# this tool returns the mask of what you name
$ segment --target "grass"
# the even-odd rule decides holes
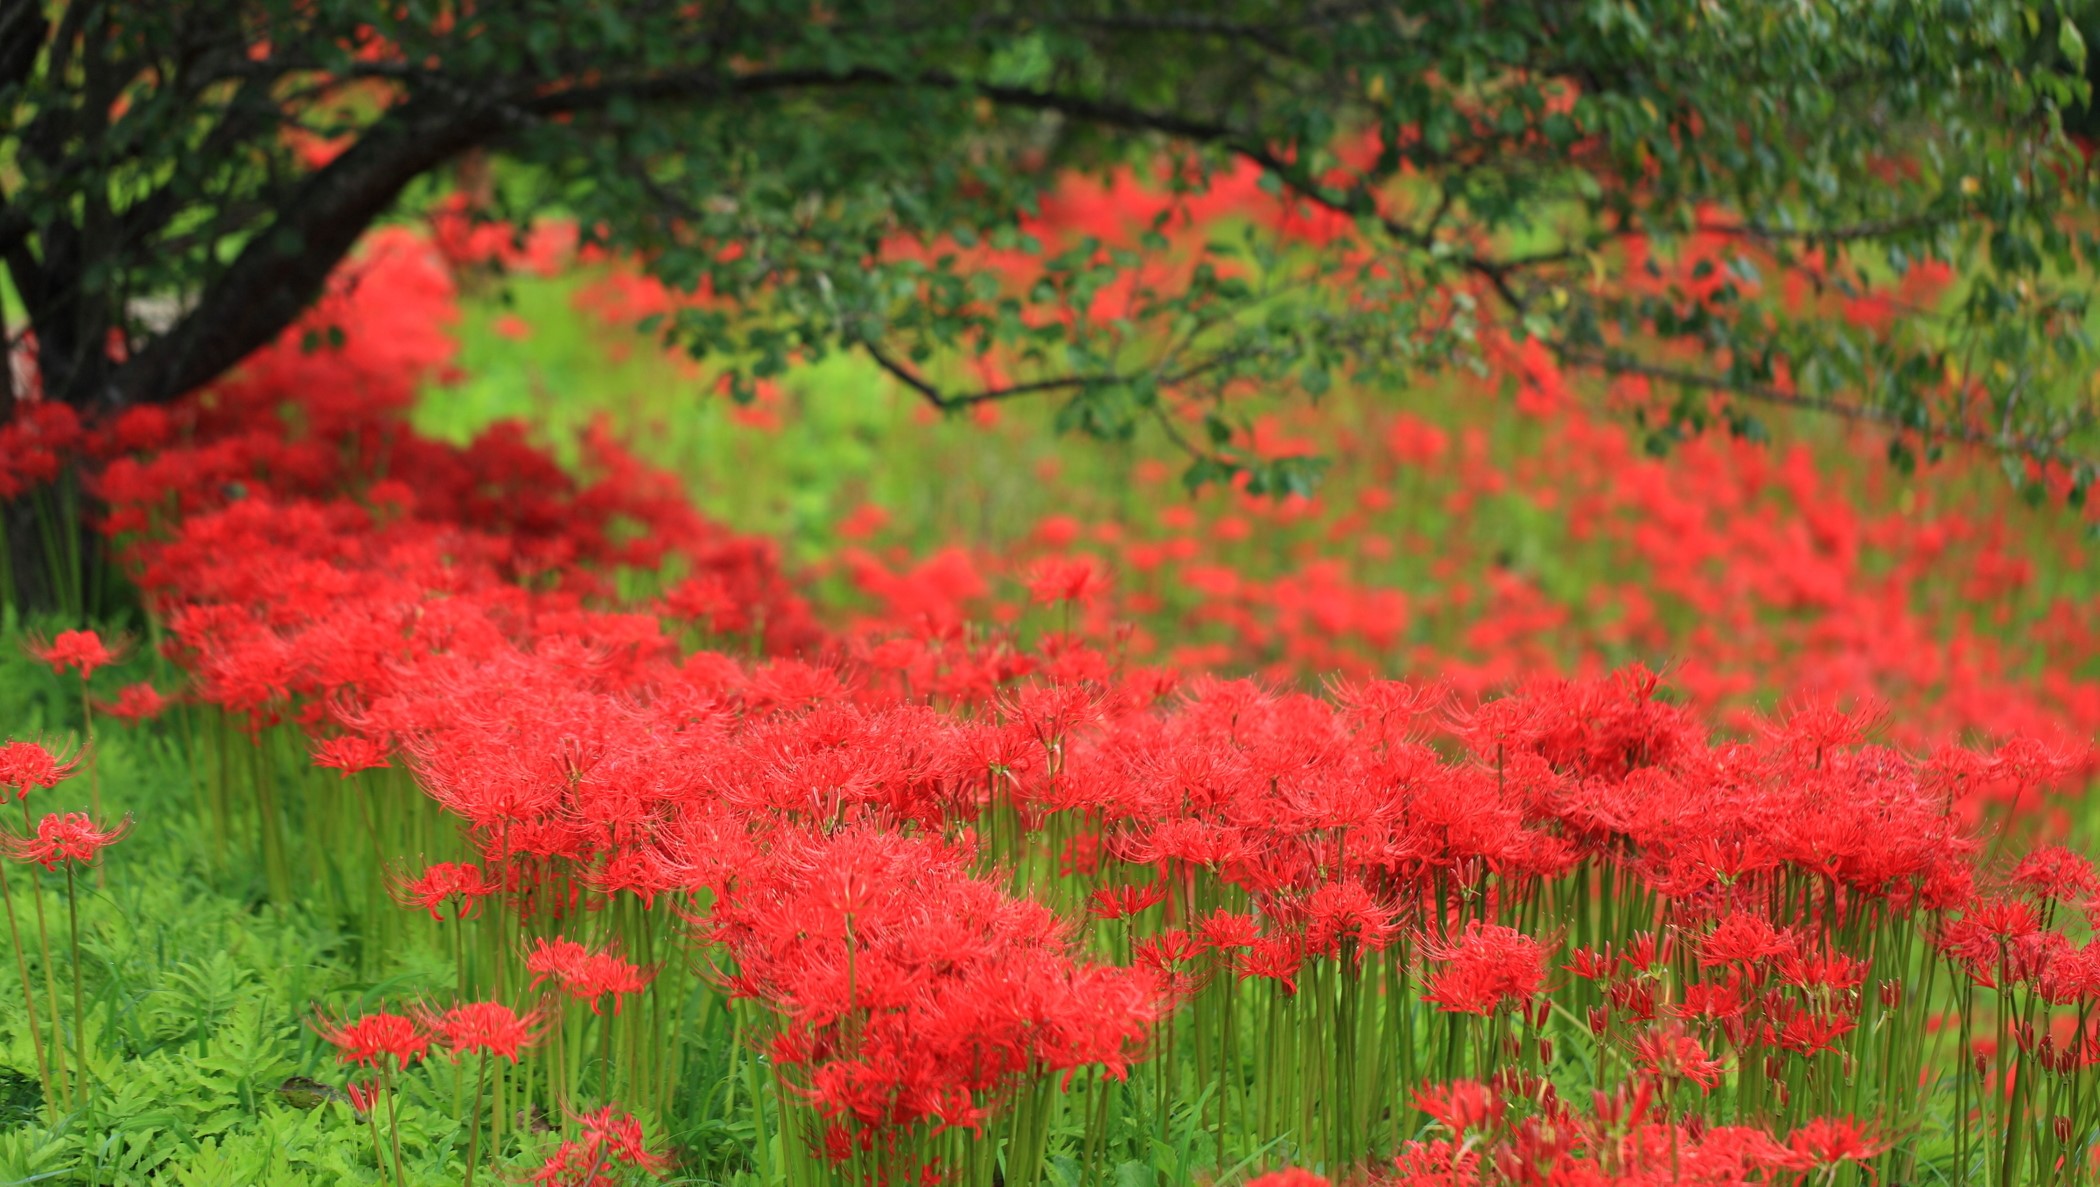
[[[0,1075],[0,1184],[44,1181],[319,1184],[344,1181],[362,1148],[363,1134],[346,1105],[282,1090],[293,1077],[336,1079],[326,1046],[301,1022],[315,1001],[351,1003],[428,987],[436,964],[416,952],[370,952],[330,914],[300,903],[270,902],[253,862],[212,870],[206,821],[192,810],[195,776],[177,715],[133,730],[104,721],[98,728],[99,769],[108,813],[130,815],[135,830],[107,854],[106,878],[82,886],[81,949],[87,1023],[98,1049],[122,1053],[97,1071],[109,1090],[91,1104],[92,1120],[76,1110],[51,1127],[25,1125],[38,1110],[34,1080],[12,1070]],[[15,737],[65,738],[80,729],[74,688],[22,653],[20,624],[11,623],[0,649],[0,712]],[[35,1068],[20,994],[0,995],[0,1030],[9,1069]],[[435,1159],[453,1142],[449,1112],[412,1107],[410,1126]],[[33,811],[80,810],[81,780],[31,797]],[[151,658],[137,658],[97,679],[98,687],[159,675]],[[41,875],[43,903],[55,913],[63,901],[63,878]],[[27,925],[25,881],[38,867],[17,865],[9,872]],[[63,946],[53,941],[55,973],[62,987],[73,972]],[[31,974],[43,1005],[41,953],[30,950]]]

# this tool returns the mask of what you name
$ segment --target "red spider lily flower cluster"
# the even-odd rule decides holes
[[[1538,941],[1510,927],[1482,923],[1475,919],[1451,945],[1433,952],[1441,965],[1428,981],[1425,997],[1443,1011],[1486,1014],[1510,1007],[1527,1008],[1545,982],[1545,947]]]
[[[423,1057],[436,1037],[416,1019],[403,1015],[381,1012],[364,1015],[353,1020],[335,1020],[319,1015],[313,1024],[317,1033],[336,1048],[338,1059],[344,1063],[370,1067],[390,1066],[395,1070],[404,1069]]]
[[[13,790],[16,800],[25,799],[32,790],[46,790],[71,777],[78,765],[78,756],[54,752],[42,743],[15,740],[0,746],[0,788]]]
[[[530,1182],[546,1184],[550,1187],[615,1187],[628,1181],[629,1170],[657,1175],[670,1166],[669,1157],[648,1148],[639,1121],[609,1105],[577,1119],[583,1136],[562,1142],[528,1178]]]
[[[1638,1038],[1633,1046],[1637,1069],[1644,1075],[1666,1082],[1685,1080],[1698,1084],[1703,1091],[1709,1091],[1719,1083],[1723,1069],[1721,1064],[1711,1058],[1697,1039],[1677,1027],[1664,1026]]]
[[[1592,1109],[1576,1110],[1549,1098],[1545,1108],[1519,1118],[1503,1107],[1498,1091],[1476,1083],[1455,1084],[1434,1105],[1436,1122],[1453,1136],[1407,1141],[1386,1172],[1371,1179],[1381,1187],[1410,1187],[1486,1183],[1528,1187],[1575,1183],[1636,1187],[1689,1184],[1698,1187],[1728,1187],[1757,1182],[1784,1182],[1870,1160],[1889,1145],[1853,1118],[1817,1116],[1781,1140],[1757,1126],[1704,1124],[1671,1118],[1645,1086],[1598,1094]]]
[[[104,848],[120,840],[128,833],[131,821],[128,817],[107,828],[97,826],[85,812],[50,813],[38,821],[34,835],[24,837],[9,835],[0,838],[0,845],[15,860],[42,865],[46,870],[54,870],[65,864],[82,865],[92,863]]]
[[[1038,605],[1091,602],[1109,583],[1098,562],[1083,556],[1071,558],[1052,558],[1039,562],[1029,570],[1025,583],[1032,599]]]
[[[30,646],[31,655],[61,674],[68,670],[74,671],[84,680],[90,677],[96,669],[110,665],[120,659],[124,649],[121,643],[112,648],[94,630],[68,630],[59,632],[50,642],[32,642]]]
[[[526,967],[533,975],[533,983],[550,982],[572,998],[587,1002],[594,1013],[599,1011],[604,998],[611,997],[613,1013],[618,1013],[623,1000],[645,990],[654,978],[654,972],[630,962],[611,951],[593,951],[573,941],[541,938],[526,959]]]
[[[501,889],[498,884],[490,880],[480,866],[468,863],[440,862],[427,867],[413,879],[405,880],[395,887],[396,901],[428,912],[433,920],[443,922],[447,917],[443,912],[447,903],[457,900],[451,919],[471,918],[481,902]]]
[[[431,1032],[435,1043],[452,1051],[455,1055],[484,1054],[516,1062],[523,1051],[539,1041],[540,1014],[535,1010],[522,1014],[501,1002],[483,1001],[466,1003],[443,1010],[425,1010],[418,1015],[417,1021]]]
[[[1248,1180],[1245,1187],[1330,1187],[1330,1180],[1311,1171],[1293,1167],[1260,1175]]]
[[[137,682],[121,688],[113,701],[96,702],[97,709],[119,720],[134,724],[155,718],[165,711],[171,702],[149,682]]]
[[[345,779],[363,770],[387,768],[388,764],[388,751],[384,745],[370,738],[359,735],[343,735],[320,742],[314,750],[314,766],[337,770]]]
[[[968,851],[933,839],[859,826],[825,838],[790,830],[725,884],[710,930],[735,963],[725,982],[735,996],[764,999],[783,1019],[770,1051],[824,1116],[851,1121],[862,1135],[925,1124],[977,1130],[994,1102],[1025,1076],[1067,1075],[1092,1065],[1118,1077],[1144,1051],[1150,1024],[1168,1005],[1155,978],[1078,959],[1069,929],[1054,913],[970,872]]]

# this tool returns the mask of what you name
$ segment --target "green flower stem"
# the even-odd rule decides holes
[[[45,1048],[42,1027],[38,1017],[24,948],[4,862],[0,862],[0,898],[4,898],[12,945],[15,951],[24,1000],[27,1021],[38,1067],[40,1084],[47,1107],[51,1109],[55,1125],[58,1103],[53,1081],[50,1061]]]

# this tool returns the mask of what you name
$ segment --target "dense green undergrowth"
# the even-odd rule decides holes
[[[100,876],[80,886],[80,956],[95,1078],[103,1087],[87,1109],[43,1117],[21,994],[0,997],[0,1182],[172,1183],[190,1187],[268,1184],[286,1187],[371,1181],[366,1129],[348,1102],[332,1051],[306,1024],[316,1002],[350,1009],[435,988],[441,963],[415,947],[376,951],[345,928],[345,920],[299,901],[272,901],[250,844],[216,870],[208,823],[194,810],[197,780],[179,710],[140,726],[98,723],[98,771],[107,813],[129,815],[134,831],[105,857]],[[23,652],[28,633],[12,622],[0,636],[0,716],[14,737],[76,738],[79,725],[74,689]],[[24,882],[39,875],[57,982],[64,993],[72,973],[62,934],[64,878],[24,864],[11,869],[34,986],[43,1001],[43,962]],[[465,1138],[447,1102],[435,1108],[410,1096],[403,1098],[402,1134],[426,1182],[446,1182],[444,1166]],[[97,676],[97,689],[164,675],[151,657],[138,657]],[[35,811],[82,808],[83,780],[33,797]]]

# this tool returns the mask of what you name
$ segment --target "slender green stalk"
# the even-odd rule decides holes
[[[399,1128],[394,1097],[393,1079],[381,1065],[381,1094],[385,1101],[388,1115],[388,1132],[392,1155],[394,1175],[397,1185],[406,1183],[400,1145]]]
[[[50,1061],[45,1049],[42,1027],[38,1015],[28,969],[26,949],[23,945],[5,862],[0,860],[0,898],[4,898],[11,940],[15,952],[25,1005],[25,1014],[38,1067],[39,1080],[47,1107],[51,1109],[54,1124],[56,1123],[58,1102],[53,1082]]]
[[[371,1138],[375,1161],[375,1169],[383,1179],[388,1173],[388,1164],[379,1134],[376,1101],[370,1104],[363,1112]],[[401,1182],[397,1169],[395,1179],[397,1186]]]
[[[483,1052],[470,1114],[470,1132],[465,1181],[466,1187],[473,1187],[478,1166],[481,1123],[481,1105],[486,1091],[490,1068],[491,1054],[487,1051]]]
[[[104,820],[99,772],[99,757],[96,744],[92,703],[87,676],[83,673],[80,680],[80,698],[83,729],[83,749],[89,786],[91,817],[98,822]],[[105,888],[107,884],[106,868],[98,864],[95,868],[97,888]]]
[[[91,814],[98,821],[102,819],[102,801],[95,733],[93,707],[87,678],[83,675],[80,681],[80,700],[83,728],[83,748],[89,788]]]
[[[32,874],[30,878],[31,895],[36,909],[40,950],[42,957],[52,1043],[50,1049],[54,1066],[54,1083],[68,1084],[67,1093],[69,1098],[75,1094],[70,1086],[71,1077],[68,1071],[55,971],[52,959],[41,881]],[[25,835],[34,835],[34,828],[26,799],[21,801]]]
[[[89,1102],[92,1092],[92,1077],[85,1051],[85,1019],[80,937],[74,862],[68,861],[65,865],[67,898],[70,932],[74,1040],[78,1090],[76,1094],[83,1107]]]

